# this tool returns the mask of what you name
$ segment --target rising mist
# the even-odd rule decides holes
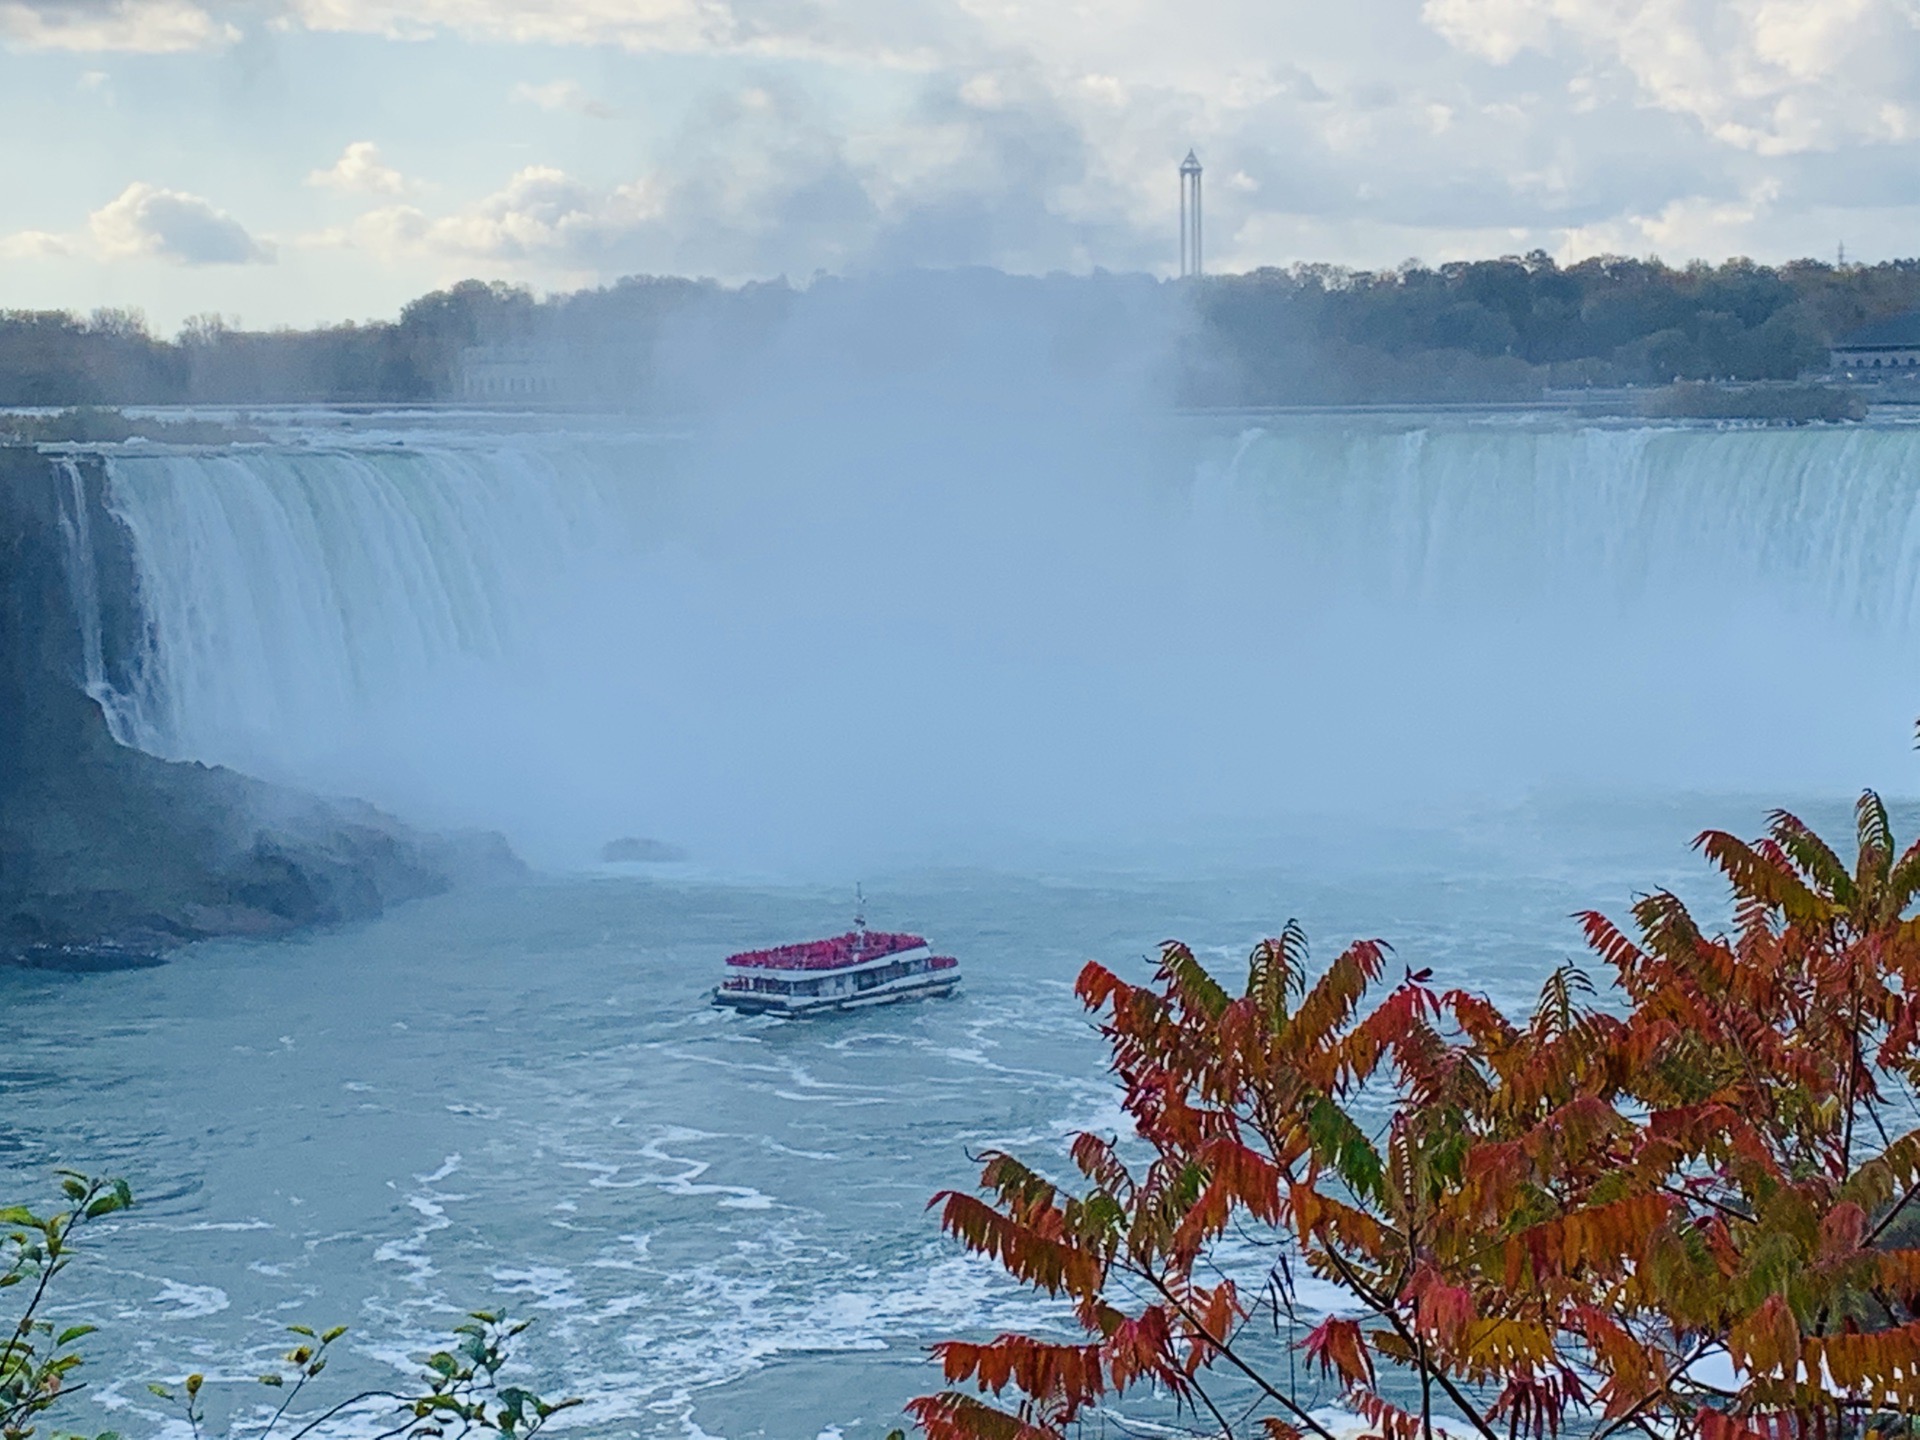
[[[1329,811],[1422,820],[1555,788],[1792,790],[1896,775],[1913,689],[1875,658],[1910,632],[1914,578],[1904,539],[1915,441],[1902,431],[1768,433],[1430,416],[1241,418],[1176,413],[1167,382],[1192,326],[1177,290],[1126,280],[1058,287],[981,272],[833,283],[805,293],[753,348],[687,317],[649,359],[685,400],[673,421],[563,415],[391,416],[260,452],[115,458],[114,489],[141,558],[152,645],[133,693],[105,696],[124,736],[154,749],[365,796],[426,821],[501,826],[537,861],[581,864],[614,835],[656,836],[718,866],[796,867],[825,876],[894,861],[986,860],[1025,840],[1119,848],[1236,825],[1271,831]],[[1876,482],[1846,505],[1822,482],[1835,447],[1851,447]]]

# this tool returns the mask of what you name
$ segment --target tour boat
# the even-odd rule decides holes
[[[960,981],[957,957],[935,955],[926,939],[918,935],[870,930],[857,912],[854,929],[840,936],[739,953],[726,958],[727,976],[713,993],[713,1004],[752,1014],[797,1015],[856,1009],[910,999],[949,996]]]

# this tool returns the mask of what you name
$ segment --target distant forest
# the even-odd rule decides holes
[[[1562,268],[1538,251],[1527,256],[1370,272],[1313,264],[1177,283],[1104,275],[1014,281],[1035,293],[1105,294],[1154,297],[1169,344],[1167,391],[1184,404],[1218,405],[1526,398],[1550,387],[1666,384],[1676,379],[1787,379],[1823,365],[1828,341],[1863,323],[1920,307],[1920,259],[1840,267],[1808,260],[1770,267],[1742,260],[1682,267],[1609,256]],[[668,411],[683,403],[672,374],[691,336],[707,366],[764,346],[802,293],[781,282],[728,288],[702,281],[638,276],[603,288],[541,298],[518,286],[468,281],[410,302],[395,322],[255,332],[197,319],[172,340],[153,335],[137,313],[0,311],[0,406],[414,402],[460,398],[460,353],[474,345],[528,345],[587,359],[576,368],[593,383],[567,390],[582,399]]]

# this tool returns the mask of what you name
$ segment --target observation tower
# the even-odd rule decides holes
[[[1192,149],[1179,167],[1180,187],[1180,274],[1182,278],[1197,277],[1203,273],[1202,244],[1202,167]]]

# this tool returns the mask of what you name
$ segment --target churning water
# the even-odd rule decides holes
[[[852,425],[797,416],[694,433],[377,420],[349,430],[303,423],[276,445],[223,453],[116,453],[110,501],[134,542],[149,636],[134,685],[102,697],[130,743],[377,799],[411,817],[504,827],[550,878],[415,905],[378,923],[284,944],[204,944],[158,970],[78,978],[0,976],[0,1176],[13,1194],[57,1162],[129,1174],[145,1200],[74,1272],[78,1308],[101,1323],[100,1421],[139,1435],[163,1426],[143,1382],[206,1368],[226,1404],[292,1319],[354,1325],[350,1372],[380,1378],[463,1311],[499,1299],[534,1317],[528,1372],[584,1396],[594,1435],[879,1436],[907,1396],[934,1387],[922,1347],[943,1335],[1047,1323],[1052,1315],[940,1240],[922,1207],[935,1189],[971,1179],[968,1151],[999,1144],[1057,1163],[1071,1130],[1117,1121],[1071,978],[1089,956],[1135,973],[1160,939],[1180,935],[1227,964],[1296,915],[1324,953],[1358,934],[1387,938],[1406,962],[1515,1005],[1578,943],[1569,912],[1668,883],[1710,904],[1715,892],[1683,847],[1705,823],[1754,830],[1768,802],[1803,801],[1825,821],[1859,784],[1910,789],[1906,740],[1920,700],[1920,428],[1779,431],[1469,419],[1113,424],[1014,410],[989,427],[906,409]],[[855,877],[880,897],[875,922],[928,932],[967,966],[956,1000],[800,1025],[719,1015],[703,1001],[726,952],[836,928]],[[601,842],[624,834],[682,844],[691,862],[645,873],[589,867]]]
[[[252,1384],[294,1321],[354,1326],[332,1393],[417,1373],[417,1360],[463,1310],[499,1304],[535,1319],[517,1378],[586,1397],[581,1434],[880,1440],[907,1398],[939,1387],[924,1350],[935,1339],[1057,1323],[1060,1317],[942,1239],[924,1205],[936,1189],[972,1183],[970,1152],[997,1145],[1060,1172],[1071,1131],[1120,1124],[1093,1034],[1070,991],[1081,962],[1093,956],[1136,978],[1160,939],[1180,934],[1230,973],[1258,937],[1299,915],[1325,954],[1361,933],[1391,938],[1401,960],[1514,1003],[1579,942],[1568,912],[1590,902],[1623,911],[1631,888],[1678,879],[1705,890],[1681,840],[1708,818],[1751,823],[1757,807],[1679,804],[1640,811],[1531,808],[1464,820],[1450,833],[1344,835],[1345,847],[1279,840],[1257,864],[1222,850],[1148,870],[956,871],[868,876],[877,922],[920,927],[964,959],[967,980],[957,998],[816,1021],[745,1020],[710,1009],[705,994],[730,950],[844,924],[847,897],[835,891],[603,873],[418,903],[382,921],[288,944],[201,944],[161,968],[75,978],[0,973],[1,1184],[20,1195],[63,1161],[132,1177],[141,1203],[86,1247],[65,1314],[97,1322],[95,1388],[70,1420],[137,1436],[183,1434],[144,1387],[200,1368],[212,1377],[215,1414],[265,1394]]]

